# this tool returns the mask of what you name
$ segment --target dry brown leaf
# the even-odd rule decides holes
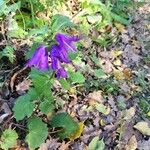
[[[149,127],[147,122],[141,121],[142,122],[138,122],[135,126],[134,124],[134,128],[135,128],[141,132],[142,134],[150,136],[150,127]]]
[[[94,91],[93,93],[89,93],[88,97],[89,101],[97,101],[98,102],[103,103],[104,99],[103,101],[102,92],[103,91],[98,90],[100,91]]]
[[[59,150],[69,150],[69,148],[68,148],[70,144],[70,141],[66,143],[65,142],[64,140],[61,145],[58,149]]]
[[[121,70],[117,70],[117,69],[113,71],[113,74],[116,80],[123,80],[124,79],[124,75],[122,71]]]
[[[112,58],[116,58],[121,55],[122,55],[123,52],[120,50],[115,50],[111,52],[111,55],[114,57]]]
[[[12,92],[13,92],[15,83],[15,81],[18,75],[23,71],[27,69],[27,67],[25,67],[15,73],[11,78],[10,81],[10,87]]]
[[[125,79],[130,80],[132,75],[131,69],[127,68],[126,67],[123,71],[123,72]]]
[[[115,26],[120,33],[121,31],[121,33],[126,31],[125,28],[125,26],[119,23],[114,23]]]
[[[136,150],[137,148],[137,141],[135,135],[133,135],[128,142],[126,146],[125,145],[126,150]]]
[[[31,85],[31,83],[32,81],[28,79],[23,80],[21,83],[20,82],[17,86],[16,84],[16,91],[19,92],[23,92],[29,89]]]
[[[121,66],[122,63],[120,59],[117,59],[113,61],[113,64],[117,66]]]
[[[37,150],[48,150],[52,149],[53,150],[57,150],[58,148],[58,147],[62,144],[58,142],[57,139],[54,139],[50,138],[52,139],[47,139],[45,143],[41,144],[39,149]]]

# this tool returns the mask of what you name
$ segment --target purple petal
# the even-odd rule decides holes
[[[68,52],[64,49],[61,49],[63,48],[58,45],[55,45],[51,47],[50,56],[52,57],[50,58],[55,57],[56,57],[61,61],[65,63],[70,63],[70,60],[68,56]]]
[[[68,77],[68,73],[67,72],[64,68],[60,68],[57,72],[57,79],[63,78],[67,78]]]
[[[46,46],[42,45],[38,47],[33,54],[32,58],[28,61],[26,65],[30,67],[34,65],[37,66],[39,62],[39,60],[41,56],[41,55],[45,54],[45,47]]]
[[[55,71],[59,69],[60,67],[61,69],[60,63],[58,59],[59,58],[53,57],[51,57],[51,65],[53,70]]]
[[[46,50],[46,47],[43,45],[42,45],[38,47],[35,51],[31,59],[27,62],[26,66],[32,67],[30,66],[34,66],[38,69],[41,70],[45,71],[43,70],[48,70],[49,69],[48,60],[48,54]]]
[[[80,41],[78,40],[82,39],[77,36],[72,36],[66,35],[59,33],[57,33],[55,39],[56,37],[56,40],[59,44],[61,48],[62,46],[62,48],[67,50],[68,52],[69,50],[75,52],[76,51],[76,47],[74,43],[75,42]]]
[[[41,56],[41,57],[38,67],[40,70],[44,71],[49,69],[48,58],[48,54],[45,54],[45,56]]]

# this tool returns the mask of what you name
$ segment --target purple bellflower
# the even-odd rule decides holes
[[[33,66],[38,69],[42,71],[48,70],[49,69],[48,62],[48,53],[45,46],[44,45],[40,45],[35,51],[31,59],[27,62],[26,66],[30,67]]]
[[[80,40],[80,38],[76,36],[70,36],[59,33],[57,33],[55,37],[55,38],[57,42],[57,44],[52,46],[51,49],[50,53],[51,61],[52,64],[51,65],[52,69],[56,72],[57,76],[58,79],[62,77],[63,78],[67,78],[68,75],[66,70],[61,66],[61,63],[71,63],[71,59],[70,61],[68,54],[69,51],[76,52],[76,47],[74,43]]]
[[[66,64],[71,63],[71,61],[69,58],[68,53],[69,51],[74,52],[76,52],[77,49],[75,45],[75,42],[80,41],[78,40],[82,39],[77,36],[72,36],[66,35],[59,33],[57,33],[55,37],[57,44],[56,44],[51,47],[50,55],[51,61],[51,66],[52,70],[56,73],[57,77],[57,79],[63,78],[67,78],[68,77],[68,73],[67,72],[62,65],[63,63]],[[35,51],[31,59],[27,62],[26,66],[30,67],[33,66],[42,71],[48,70],[49,68],[48,57],[48,53],[45,46],[44,45],[40,45]]]

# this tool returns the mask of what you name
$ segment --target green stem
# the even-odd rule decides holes
[[[32,21],[34,28],[35,26],[34,21],[35,17],[34,16],[34,12],[33,5],[31,0],[29,0],[31,8]]]

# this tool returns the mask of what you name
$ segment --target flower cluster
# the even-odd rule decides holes
[[[77,48],[76,50],[75,42],[76,42],[80,40],[80,38],[76,36],[72,36],[66,35],[59,33],[57,33],[55,37],[57,44],[53,45],[50,50],[51,65],[51,69],[56,73],[58,79],[62,77],[63,78],[67,78],[68,75],[67,72],[62,65],[63,63],[67,64],[72,62],[71,61],[69,58],[68,53],[69,51],[74,52],[76,52]],[[40,45],[35,51],[32,57],[27,63],[26,65],[30,67],[33,66],[40,70],[47,70],[49,69],[48,56],[47,48],[43,45]]]

